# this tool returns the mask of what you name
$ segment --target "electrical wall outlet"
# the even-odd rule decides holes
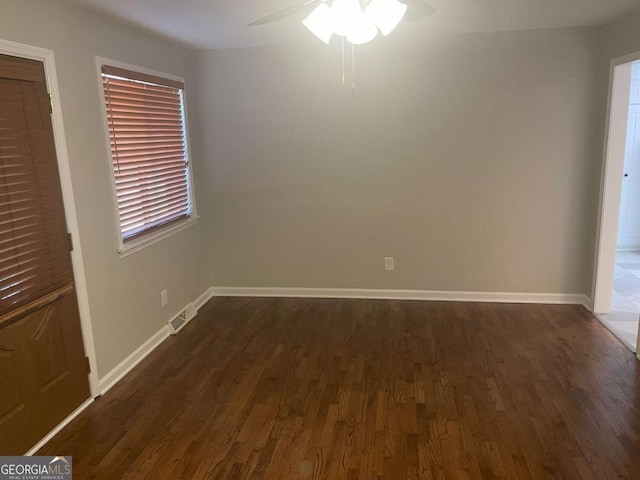
[[[166,289],[161,291],[161,303],[162,307],[165,307],[168,303],[168,294]]]
[[[384,260],[384,267],[385,271],[393,271],[394,269],[394,257],[385,257]]]

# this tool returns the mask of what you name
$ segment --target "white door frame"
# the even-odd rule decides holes
[[[72,236],[74,249],[71,254],[74,274],[76,291],[79,307],[85,353],[89,359],[91,369],[89,380],[92,398],[100,395],[95,348],[89,305],[88,295],[78,223],[71,178],[69,160],[65,134],[53,51],[37,47],[17,43],[0,39],[0,54],[8,55],[41,61],[44,65],[47,87],[51,96],[53,132],[59,170],[67,227]]]

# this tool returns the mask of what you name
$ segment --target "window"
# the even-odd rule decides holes
[[[184,111],[184,86],[183,82],[113,66],[101,65],[101,73],[112,162],[119,224],[122,242],[121,251],[125,251],[131,245],[153,236],[152,232],[161,233],[189,219],[193,214],[193,206]]]

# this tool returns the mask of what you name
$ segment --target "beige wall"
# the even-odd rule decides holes
[[[3,0],[0,17],[0,38],[54,50],[69,153],[73,187],[77,208],[86,272],[99,375],[103,376],[163,326],[170,315],[203,292],[208,285],[204,269],[200,268],[200,225],[188,229],[142,251],[121,260],[116,253],[117,241],[114,225],[115,211],[111,188],[110,171],[100,107],[100,97],[95,62],[97,55],[185,77],[189,86],[193,79],[194,53],[173,43],[123,24],[81,10],[67,3],[54,0]],[[169,304],[164,310],[160,306],[160,290],[168,288]],[[197,166],[200,159],[195,151],[194,159]]]
[[[160,37],[55,0],[4,0],[0,17],[0,38],[54,50],[83,248],[100,377],[104,375],[165,324],[167,317],[211,285],[232,286],[337,287],[560,293],[590,293],[602,144],[604,79],[601,60],[640,49],[639,14],[607,26],[604,41],[601,29],[577,29],[432,38],[419,46],[397,35],[357,49],[358,97],[340,87],[340,53],[336,44],[330,48],[311,40],[296,49],[240,49],[197,53]],[[117,257],[114,211],[94,60],[96,54],[187,78],[192,143],[200,219],[199,224],[125,259]],[[396,272],[383,272],[383,256],[396,257]],[[160,308],[159,291],[169,289],[169,307]]]
[[[607,62],[611,59],[640,51],[640,8],[631,14],[626,15],[611,23],[605,27],[605,54]]]
[[[358,97],[340,87],[340,52],[314,41],[295,49],[243,49],[203,52],[200,57],[198,119],[203,130],[205,202],[209,207],[206,220],[207,241],[211,254],[211,284],[221,286],[386,288],[464,291],[564,293],[590,293],[601,152],[602,125],[601,28],[485,34],[435,38],[416,44],[391,36],[357,49]],[[383,272],[383,256],[395,256],[396,272]]]

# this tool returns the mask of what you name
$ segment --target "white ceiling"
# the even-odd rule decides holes
[[[297,16],[270,25],[247,28],[246,24],[256,19],[301,1],[299,0],[74,0],[72,1],[123,19],[193,46],[201,48],[221,48],[284,44],[296,41],[304,30]],[[417,24],[403,24],[404,33],[418,36],[431,34],[501,31],[600,25],[640,7],[640,0],[426,0],[437,8],[438,12]]]

